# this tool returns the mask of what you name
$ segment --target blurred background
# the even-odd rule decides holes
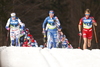
[[[63,33],[65,34],[69,41],[75,49],[76,47],[77,49],[79,41],[78,30],[78,25],[80,18],[81,18],[85,15],[84,14],[85,9],[89,8],[91,11],[91,16],[93,16],[97,22],[98,26],[97,25],[96,29],[98,40],[98,44],[100,48],[99,42],[100,44],[100,26],[99,28],[100,22],[100,0],[9,0],[11,1],[7,0],[0,0],[0,46],[9,46],[9,41],[7,41],[7,29],[6,31],[5,26],[9,17],[11,12],[15,12],[17,14],[17,18],[18,16],[24,24],[25,22],[26,28],[29,28],[31,34],[33,35],[34,39],[36,39],[39,45],[42,45],[43,43],[42,26],[42,24],[44,20],[48,15],[48,11],[52,9],[53,10],[55,11],[55,14],[59,19],[61,23]],[[92,48],[97,48],[97,45],[95,41],[95,39],[93,36],[92,44]]]

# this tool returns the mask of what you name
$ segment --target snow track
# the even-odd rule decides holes
[[[1,65],[0,67],[100,67],[100,50],[98,49],[89,50],[85,49],[87,50],[73,49],[55,49],[57,48],[49,49],[45,48],[45,49],[38,48],[28,47],[0,47],[0,62],[1,60],[0,65]]]

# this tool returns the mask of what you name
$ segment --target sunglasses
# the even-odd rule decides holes
[[[91,14],[86,14],[84,15],[89,16]]]
[[[12,18],[15,18],[15,16],[12,16]]]

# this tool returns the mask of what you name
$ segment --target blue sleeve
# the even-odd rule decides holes
[[[23,30],[25,29],[25,26],[21,26],[20,29]]]
[[[46,28],[46,25],[48,17],[46,17],[42,25],[42,28]]]
[[[61,24],[58,28],[58,29],[62,29]]]
[[[6,29],[10,27],[5,26]]]

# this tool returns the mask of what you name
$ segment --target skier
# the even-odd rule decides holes
[[[25,33],[28,34],[29,33],[29,29],[27,28],[25,28]]]
[[[38,45],[37,41],[33,38],[29,41],[31,41],[31,46],[34,47],[38,47]]]
[[[30,33],[28,28],[25,28],[25,34],[24,39],[27,39],[28,35],[29,33],[30,35]]]
[[[45,19],[42,26],[43,30],[43,32],[44,34],[46,30],[47,32],[47,48],[51,49],[52,47],[55,48],[56,48],[57,42],[57,32],[61,30],[60,27],[60,23],[57,17],[58,16],[54,16],[54,11],[52,10],[49,11],[49,16],[45,18]]]
[[[79,22],[78,29],[79,27],[79,36],[83,36],[84,44],[83,45],[83,49],[86,49],[88,45],[89,48],[91,46],[92,34],[92,25],[97,26],[97,24],[93,17],[90,17],[90,11],[91,10],[87,9],[85,11],[85,17],[81,18]],[[83,31],[81,31],[82,26],[83,24]]]
[[[21,21],[17,16],[16,18],[16,13],[12,12],[14,13],[11,13],[11,16],[8,20],[6,25],[6,29],[9,31],[10,29],[10,36],[11,44],[9,45],[14,46],[16,43],[16,46],[20,46],[19,40],[20,34],[20,24],[22,27],[22,22]]]
[[[58,34],[58,43],[57,47],[60,48],[62,48],[62,44],[61,39],[62,41],[63,35],[64,35],[62,31],[59,31]]]
[[[38,47],[37,41],[36,41],[30,33],[29,32],[27,36],[30,37],[29,41],[31,46],[34,47]]]
[[[25,25],[26,24],[22,23],[22,27],[20,27],[20,46],[22,46],[24,42],[25,32]]]
[[[30,45],[29,38],[30,37],[28,37],[24,39],[24,43],[23,43],[22,47],[33,47]]]
[[[30,33],[28,28],[27,27],[25,32],[26,32],[24,39],[24,45],[23,43],[24,48],[25,46],[28,47],[32,47],[31,44],[31,40],[33,37]],[[28,30],[27,31],[27,29],[28,29]]]
[[[61,42],[62,48],[66,48],[71,49],[73,48],[71,44],[69,42],[65,35],[63,35],[62,39],[61,37]]]
[[[28,28],[25,29],[26,34],[25,34],[23,47],[26,47],[24,46],[29,47],[38,47],[37,41],[35,40],[34,39],[32,35],[30,33]]]

